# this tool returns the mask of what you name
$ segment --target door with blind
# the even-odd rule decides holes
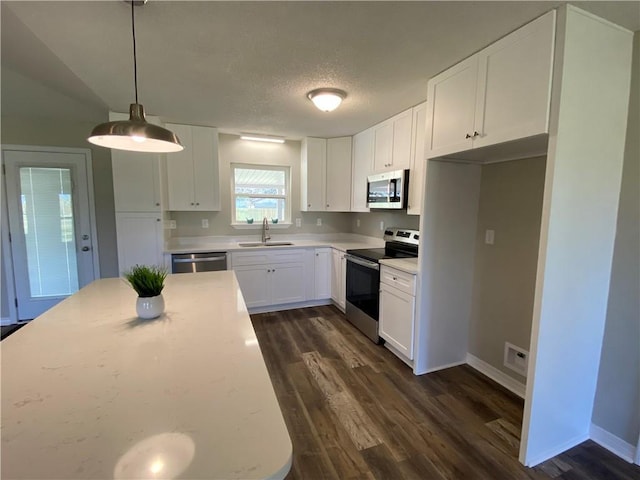
[[[51,150],[4,147],[2,151],[6,190],[18,320],[33,319],[92,281],[97,277],[97,253],[94,248],[95,226],[89,186],[91,171],[90,150],[78,149]]]

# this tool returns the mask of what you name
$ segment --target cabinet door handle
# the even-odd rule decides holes
[[[155,206],[160,206],[160,204],[158,201],[156,204],[155,202]]]
[[[199,202],[196,202],[196,206],[199,206],[200,205]]]
[[[397,277],[394,276],[393,279],[395,281],[397,281]]]
[[[327,209],[329,207],[331,206],[328,204],[326,204]]]
[[[475,138],[476,137],[480,135],[477,131],[474,131],[473,137]]]
[[[159,218],[157,218],[156,221],[159,222],[162,220]]]
[[[312,207],[311,206],[311,204],[308,204],[308,208]]]
[[[189,204],[192,206],[195,204],[192,202]]]
[[[472,138],[472,134],[471,136],[468,132],[465,136],[465,139],[468,139]]]

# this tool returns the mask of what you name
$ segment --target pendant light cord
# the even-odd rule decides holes
[[[135,99],[135,103],[138,104],[138,96],[137,73],[137,68],[136,45],[135,23],[134,12],[134,1],[132,0],[131,3],[131,11],[132,27],[133,47],[134,69],[134,77]]]

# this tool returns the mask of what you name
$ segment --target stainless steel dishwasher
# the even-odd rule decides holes
[[[172,254],[172,273],[188,273],[227,270],[227,252],[205,252],[199,253]]]

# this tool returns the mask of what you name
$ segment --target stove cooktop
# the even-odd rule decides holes
[[[413,258],[417,256],[417,255],[406,252],[396,251],[383,248],[379,248],[377,249],[359,249],[347,250],[347,253],[352,255],[366,259],[378,263],[381,259],[404,258]]]

